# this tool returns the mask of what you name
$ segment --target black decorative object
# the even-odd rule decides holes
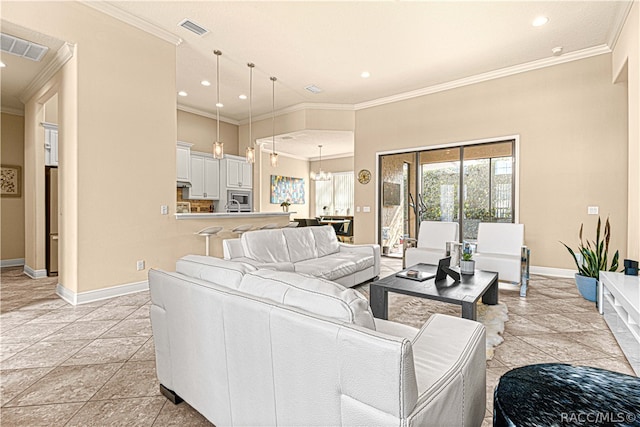
[[[640,426],[640,378],[597,368],[564,364],[538,364],[513,369],[502,376],[494,393],[494,426]]]
[[[624,261],[624,273],[625,275],[634,276],[638,276],[638,271],[639,265],[638,261],[626,259]]]

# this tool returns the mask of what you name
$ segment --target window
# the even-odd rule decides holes
[[[346,172],[334,173],[331,180],[327,181],[315,181],[316,216],[329,215],[352,215],[354,210],[354,172]]]

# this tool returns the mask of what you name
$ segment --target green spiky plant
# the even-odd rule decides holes
[[[617,271],[618,265],[619,251],[616,251],[611,262],[611,268],[608,267],[608,256],[610,236],[611,231],[610,228],[609,218],[606,219],[604,230],[603,239],[600,241],[601,231],[601,220],[599,216],[596,231],[596,240],[591,242],[587,240],[586,245],[583,241],[583,224],[581,224],[579,235],[580,241],[578,252],[583,258],[582,264],[579,263],[575,252],[567,245],[563,242],[561,242],[567,249],[571,255],[578,269],[578,274],[598,280],[600,271]]]

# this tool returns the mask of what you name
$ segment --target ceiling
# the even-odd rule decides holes
[[[327,108],[357,109],[385,98],[424,90],[481,74],[554,58],[552,48],[563,47],[561,58],[593,50],[601,53],[614,43],[629,7],[628,1],[400,1],[119,1],[86,3],[102,10],[133,15],[146,26],[158,29],[180,42],[177,47],[177,91],[187,91],[188,97],[176,96],[179,107],[188,111],[214,114],[216,96],[215,49],[221,50],[220,67],[221,117],[233,123],[245,123],[248,116],[249,102],[238,97],[249,92],[249,62],[255,63],[254,76],[253,117],[269,118],[272,107],[272,88],[269,76],[275,76],[275,109],[280,111],[304,104],[323,104]],[[317,158],[319,142],[323,144],[323,158],[353,153],[353,132],[306,131],[278,136],[277,150],[304,158]],[[32,62],[21,69],[9,63],[2,70],[2,107],[18,108],[19,94],[39,71]],[[27,34],[11,34],[52,47],[39,66],[43,67],[62,42],[34,32]],[[177,25],[186,17],[211,31],[201,37]],[[550,18],[546,25],[534,27],[531,22],[540,15]],[[314,94],[304,89],[311,84],[321,88],[323,92]],[[204,78],[212,83],[208,88],[199,84]],[[14,60],[7,55],[2,55],[4,63]],[[370,78],[361,78],[362,71],[370,72]],[[8,28],[3,20],[3,32]]]

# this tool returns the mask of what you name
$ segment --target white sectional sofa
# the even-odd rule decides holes
[[[289,228],[270,230],[261,230],[244,233],[240,239],[227,239],[223,241],[224,258],[233,261],[246,263],[262,269],[270,269],[299,272],[326,279],[351,287],[377,277],[380,271],[380,252],[379,245],[357,245],[345,244],[338,241],[333,227],[329,226],[315,227]]]
[[[436,426],[481,426],[485,413],[485,330],[480,323],[449,316],[435,315],[420,329],[373,318],[366,299],[358,292],[329,281],[295,273],[272,270],[258,270],[251,265],[202,256],[188,256],[178,261],[175,273],[151,270],[149,276],[152,303],[150,311],[156,352],[157,372],[163,394],[177,402],[183,399],[217,426]]]

